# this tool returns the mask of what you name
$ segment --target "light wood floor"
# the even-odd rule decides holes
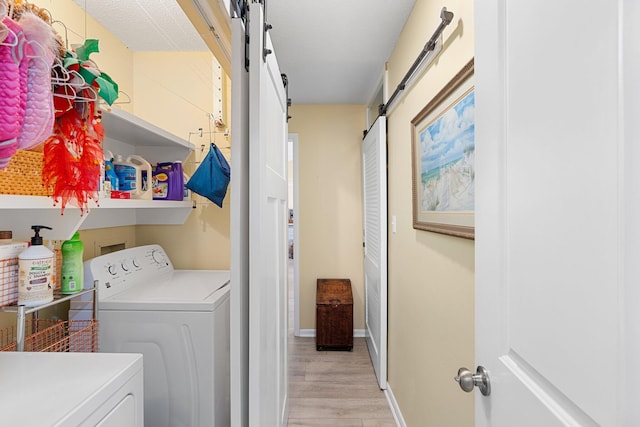
[[[289,289],[289,309],[290,317],[288,361],[289,365],[289,427],[305,426],[326,427],[397,427],[384,393],[379,389],[364,338],[354,338],[354,351],[316,351],[315,338],[302,338],[293,336],[293,290]],[[290,265],[289,284],[293,283],[292,265]]]
[[[302,338],[289,336],[289,415],[288,426],[361,427],[396,427],[395,422],[384,393],[379,389],[364,339],[355,337],[353,351],[316,351],[315,338]]]

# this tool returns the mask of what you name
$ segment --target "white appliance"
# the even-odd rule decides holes
[[[3,409],[0,415],[0,424],[8,426],[41,427],[49,426],[64,427],[92,426],[109,427],[143,427],[143,358],[138,354],[60,353],[0,352],[0,401]]]
[[[143,353],[144,379],[144,413],[146,426],[161,427],[226,427],[230,426],[229,339],[230,318],[229,305],[230,271],[204,270],[176,270],[160,245],[148,245],[109,253],[85,262],[85,286],[94,282],[98,288],[99,352]]]

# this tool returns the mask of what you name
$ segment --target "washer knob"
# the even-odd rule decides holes
[[[107,271],[112,275],[116,275],[117,271],[116,266],[115,264],[109,264],[107,267]]]
[[[151,254],[153,261],[158,264],[162,265],[167,264],[167,262],[164,256],[161,252],[157,250],[153,250]]]

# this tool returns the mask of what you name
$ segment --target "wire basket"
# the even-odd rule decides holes
[[[45,319],[27,321],[26,334],[24,342],[24,351],[33,352],[98,352],[97,320],[73,320],[65,321]],[[0,330],[0,351],[16,351],[17,347],[16,336],[16,326],[11,326]]]
[[[7,168],[0,171],[0,194],[42,196],[50,195],[42,181],[43,153],[39,152],[22,150],[17,150],[11,159]]]
[[[15,258],[0,259],[0,306],[12,305],[18,301],[18,257],[14,257]]]
[[[26,242],[16,242],[7,244],[0,244],[0,307],[15,304],[18,300],[19,254],[27,248]]]

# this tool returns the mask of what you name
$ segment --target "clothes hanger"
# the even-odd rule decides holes
[[[112,104],[130,104],[131,102],[131,98],[126,92],[119,90],[121,91],[118,91],[119,96],[118,99],[120,99],[120,97],[121,93],[122,95],[126,96],[126,99],[122,101],[117,101]],[[105,103],[107,102],[105,101],[101,101]]]
[[[65,88],[63,93],[58,92],[54,91],[52,96],[64,99],[75,100],[77,96],[77,93],[74,87],[70,85],[66,84],[61,84],[63,85],[58,85],[60,89],[61,88],[63,87]]]
[[[43,62],[47,67],[51,67],[52,63],[48,62],[46,52],[46,50],[42,44],[36,40],[27,40],[25,44],[29,47],[25,56],[29,59],[39,60]],[[51,58],[51,62],[53,62],[53,58]]]
[[[5,25],[0,21],[0,46],[4,46],[15,47],[18,45],[18,38],[15,32]],[[0,18],[10,17],[13,12],[13,4],[12,2],[10,10],[6,0],[0,0]],[[11,42],[6,42],[9,35],[13,36],[10,38]]]
[[[86,101],[93,102],[98,100],[98,94],[96,90],[92,86],[86,85],[87,86],[81,88],[76,94],[76,96],[75,100],[78,101]],[[87,93],[88,91],[89,96],[83,95],[79,95]]]
[[[78,71],[74,70],[69,70],[71,71],[68,71],[70,77],[68,81],[67,82],[68,85],[72,86],[77,89],[81,89],[85,87],[85,86],[89,86],[84,78]]]
[[[56,56],[53,63],[52,68],[52,75],[51,80],[52,84],[57,85],[65,85],[69,81],[70,77],[68,70],[64,67],[61,58]],[[63,77],[57,77],[61,75]]]
[[[65,49],[68,50],[69,50],[68,36],[68,29],[66,25],[61,21],[57,20],[52,20],[50,25],[53,27],[54,24],[61,24],[64,29],[64,37]]]

